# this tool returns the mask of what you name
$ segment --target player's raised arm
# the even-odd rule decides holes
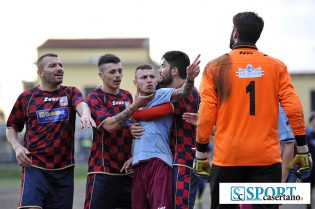
[[[186,80],[184,84],[181,88],[174,90],[173,94],[172,95],[171,100],[178,100],[183,97],[189,94],[193,90],[194,86],[194,79],[199,75],[200,69],[200,65],[199,67],[200,62],[199,57],[200,59],[200,55],[198,55],[195,59],[193,63],[187,67],[186,72],[187,72],[187,76]]]

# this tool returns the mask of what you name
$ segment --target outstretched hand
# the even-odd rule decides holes
[[[95,122],[91,116],[92,115],[82,115],[80,118],[80,127],[81,129],[86,128],[90,128],[92,125],[92,127],[96,127],[96,123]]]

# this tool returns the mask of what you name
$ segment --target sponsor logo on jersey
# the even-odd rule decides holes
[[[128,102],[122,101],[112,101],[112,105],[114,106],[118,106],[123,105],[127,107],[126,104]],[[129,102],[128,103],[129,105]]]
[[[56,108],[49,110],[42,110],[36,111],[37,119],[39,124],[43,124],[44,123],[60,121],[64,120],[68,120],[69,118],[68,107],[64,107],[60,108]]]
[[[45,97],[44,100],[44,102],[48,102],[57,101],[60,99],[58,97],[54,98],[55,97],[50,98],[52,97]]]
[[[248,64],[245,69],[239,68],[240,69],[236,72],[236,76],[240,78],[256,78],[261,77],[265,74],[262,73],[264,72],[261,67],[254,68],[251,64]]]

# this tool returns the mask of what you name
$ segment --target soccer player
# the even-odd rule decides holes
[[[183,121],[182,116],[183,112],[192,112],[196,113],[198,111],[199,103],[199,94],[196,88],[193,88],[192,92],[178,101],[174,103],[175,109],[173,113],[173,121],[170,138],[170,145],[173,156],[173,200],[174,208],[179,209],[193,209],[199,180],[193,172],[192,168],[194,156],[195,140],[195,127],[191,124]],[[160,80],[157,88],[163,87],[170,88],[180,88],[185,82],[187,76],[186,69],[190,64],[190,59],[186,53],[179,51],[168,51],[162,56],[160,70],[159,68],[160,76]],[[152,120],[157,118],[163,116],[163,109],[155,109],[150,108],[137,111],[137,114],[142,111],[143,111],[141,120]],[[132,134],[136,137],[140,136],[143,132],[143,128],[136,125],[140,124],[134,124],[131,129]],[[168,106],[165,111],[170,110]]]
[[[41,84],[29,90],[24,91],[17,99],[9,116],[7,123],[7,137],[15,152],[18,163],[22,168],[22,173],[21,196],[18,204],[18,208],[43,208],[66,209],[72,209],[73,201],[73,174],[75,161],[74,160],[74,137],[76,113],[80,115],[81,128],[95,126],[95,122],[91,117],[89,107],[84,101],[81,93],[77,88],[68,86],[62,86],[64,71],[61,59],[55,54],[48,53],[41,56],[37,61],[38,75],[41,80]],[[19,143],[18,136],[18,132],[22,131],[25,125],[26,128],[23,145]]]
[[[289,162],[293,159],[294,155],[294,135],[290,126],[289,123],[288,119],[282,107],[279,105],[278,126],[278,133],[280,141],[281,153],[282,165],[281,163],[282,171],[282,182],[286,182],[286,181],[288,174],[288,166]],[[194,124],[192,125],[197,125],[197,114],[187,112],[183,114],[183,119],[189,123]],[[162,111],[164,110],[159,110]]]
[[[142,96],[138,96],[134,103],[131,95],[127,90],[119,89],[123,74],[123,66],[119,57],[111,54],[107,54],[100,57],[98,61],[99,76],[102,81],[102,86],[95,89],[87,96],[87,102],[91,110],[91,114],[95,121],[97,126],[93,131],[93,140],[89,160],[87,182],[86,188],[85,209],[94,209],[131,208],[131,178],[129,173],[121,173],[120,170],[126,161],[130,158],[132,138],[130,134],[129,127],[130,123],[129,119],[132,113],[140,107],[146,104],[152,97],[152,95]]]
[[[281,162],[282,170],[282,182],[286,182],[288,175],[288,166],[291,161],[294,157],[294,135],[293,133],[287,117],[282,107],[279,105],[278,127],[278,133],[280,141],[281,155],[282,164]]]
[[[143,135],[133,141],[133,149],[132,162],[134,173],[132,192],[132,209],[159,208],[172,209],[172,167],[173,163],[172,156],[169,144],[169,135],[173,119],[172,115],[152,121],[141,121],[141,125],[144,129]],[[182,87],[177,89],[171,88],[163,88],[156,90],[157,80],[157,76],[155,70],[149,65],[142,65],[136,68],[136,73],[135,84],[137,87],[137,91],[144,95],[154,93],[154,97],[146,108],[169,102],[172,100],[177,100],[182,97],[191,93],[194,87],[194,79],[199,73],[199,55],[192,64],[187,67],[187,76],[186,81]]]
[[[216,129],[214,140],[214,157],[212,163],[210,180],[211,200],[211,209],[221,208],[228,209],[234,209],[238,205],[219,205],[219,183],[226,182],[281,182],[281,162],[279,138],[277,132],[278,104],[279,100],[288,118],[296,140],[298,153],[293,161],[295,166],[302,162],[298,167],[298,172],[309,171],[311,167],[311,161],[305,138],[305,130],[302,106],[290,80],[290,76],[284,63],[259,51],[255,45],[263,29],[264,23],[261,17],[252,12],[237,13],[233,18],[233,28],[230,42],[231,52],[223,55],[209,62],[206,66],[201,80],[200,89],[201,101],[198,115],[196,143],[197,147],[195,169],[199,175],[208,175],[209,170],[206,150],[209,142],[212,128],[215,123]],[[254,205],[253,208],[276,208],[280,207],[276,205]]]

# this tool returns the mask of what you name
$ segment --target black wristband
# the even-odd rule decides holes
[[[207,152],[208,148],[208,144],[201,144],[197,142],[196,143],[196,147],[197,151],[202,152]]]
[[[302,146],[306,145],[306,135],[295,135],[295,139],[297,144],[297,146]]]

